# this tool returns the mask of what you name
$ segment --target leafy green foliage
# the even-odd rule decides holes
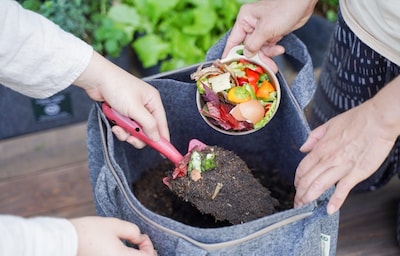
[[[116,5],[109,9],[107,16],[102,18],[100,22],[100,26],[95,29],[94,36],[94,43],[93,45],[96,50],[105,53],[105,54],[115,58],[119,56],[122,49],[132,41],[134,33],[138,28],[140,23],[139,16],[136,10],[129,7],[125,5],[121,4],[122,5]]]
[[[102,45],[96,41],[94,37],[94,32],[97,27],[101,27],[103,19],[107,13],[107,9],[110,7],[112,0],[102,0],[98,1],[84,0],[18,0],[19,3],[25,8],[36,12],[46,17],[58,25],[65,30],[84,40],[90,44],[96,45]],[[106,22],[104,26],[109,26]]]
[[[116,3],[109,9],[109,16],[117,8],[124,8],[126,12],[120,13],[119,17],[110,18],[122,26],[129,26],[127,22],[120,19],[124,16],[136,19],[139,21],[133,32],[133,41],[131,45],[134,51],[145,68],[161,64],[161,71],[165,71],[173,69],[203,61],[207,50],[224,34],[231,28],[234,23],[237,13],[241,5],[245,2],[252,2],[248,0],[235,1],[231,0],[171,0],[167,1],[151,0],[122,0],[121,3]],[[136,12],[138,16],[128,15],[128,9],[131,9],[131,13]]]
[[[320,0],[317,4],[316,9],[328,20],[332,22],[337,20],[337,12],[339,4],[339,0]]]
[[[153,66],[157,63],[159,59],[164,59],[168,56],[169,44],[163,41],[158,35],[152,33],[144,35],[146,36],[141,37],[134,41],[132,45],[138,55],[139,59],[141,60],[144,67],[148,67]]]
[[[125,46],[131,46],[145,68],[161,64],[161,71],[166,71],[199,62],[204,60],[206,52],[217,40],[231,28],[241,5],[256,0],[168,0],[164,1],[156,0],[101,0],[97,1],[87,0],[18,0],[24,7],[44,15],[65,30],[70,32],[84,40],[93,46],[95,50],[112,57],[117,57]]]
[[[132,37],[126,32],[126,28],[121,26],[110,18],[106,17],[101,20],[101,24],[99,28],[95,30],[94,35],[93,46],[97,51],[106,53],[110,56],[115,58],[119,56],[122,48],[125,46],[131,41]]]

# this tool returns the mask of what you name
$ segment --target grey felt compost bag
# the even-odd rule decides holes
[[[163,159],[157,152],[149,147],[139,150],[127,143],[118,141],[112,134],[110,125],[101,111],[100,105],[96,103],[90,114],[88,122],[88,141],[89,167],[97,211],[100,216],[112,216],[138,224],[142,232],[150,236],[159,255],[179,255],[192,256],[211,255],[308,255],[335,255],[338,229],[338,213],[330,216],[326,214],[326,204],[332,193],[333,187],[315,201],[300,208],[282,211],[247,223],[217,228],[201,228],[193,227],[155,213],[144,207],[131,191],[132,183],[139,179],[141,173],[157,166]],[[277,113],[267,126],[254,133],[242,136],[230,136],[215,131],[205,123],[198,112],[195,99],[196,89],[194,82],[190,80],[190,75],[198,66],[194,66],[166,73],[162,73],[145,79],[159,90],[166,110],[172,142],[180,152],[186,153],[189,139],[197,138],[209,145],[217,145],[233,151],[254,168],[266,166],[280,170],[282,177],[292,184],[296,168],[303,156],[298,150],[309,134],[309,128],[303,114],[303,109],[309,101],[314,89],[313,70],[310,57],[304,45],[293,35],[288,35],[279,43],[285,46],[286,52],[300,69],[294,83],[289,87],[281,73],[277,74],[282,90],[281,104]],[[213,60],[220,57],[226,41],[225,37],[208,51],[207,60]]]

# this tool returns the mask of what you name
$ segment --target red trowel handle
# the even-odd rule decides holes
[[[138,123],[131,119],[125,116],[123,116],[113,109],[106,103],[102,103],[102,109],[105,115],[110,121],[126,130],[128,132],[133,136],[134,136],[141,140],[151,147],[156,150],[167,158],[171,161],[177,166],[183,159],[182,154],[168,141],[164,138],[162,138],[158,141],[153,141],[142,131],[142,127]]]

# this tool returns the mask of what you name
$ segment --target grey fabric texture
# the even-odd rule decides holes
[[[196,228],[157,214],[144,207],[131,191],[131,183],[137,181],[141,173],[156,166],[163,159],[156,151],[150,148],[138,150],[126,143],[118,141],[112,134],[110,125],[100,110],[100,106],[97,102],[91,111],[88,122],[88,141],[89,167],[97,211],[99,215],[117,217],[137,224],[143,232],[150,236],[159,255],[263,255],[335,255],[338,229],[339,213],[327,215],[326,204],[333,191],[333,187],[315,201],[300,208],[287,210],[243,224],[219,228]],[[195,101],[196,87],[188,75],[195,70],[195,66],[153,76],[145,79],[159,90],[166,110],[171,136],[171,141],[181,153],[185,153],[190,139],[197,138],[209,145],[218,145],[235,152],[251,167],[262,169],[266,166],[277,169],[284,179],[293,182],[295,170],[303,155],[298,150],[307,137],[309,128],[303,113],[303,109],[310,99],[314,91],[314,78],[310,56],[301,41],[291,34],[282,39],[280,43],[286,47],[287,52],[303,66],[293,84],[289,87],[281,73],[277,73],[282,92],[281,104],[277,113],[267,126],[254,133],[242,136],[232,136],[220,133],[209,127],[199,115]],[[207,60],[213,60],[220,57],[226,42],[226,35],[208,51]]]

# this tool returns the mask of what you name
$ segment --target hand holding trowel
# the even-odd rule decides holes
[[[259,183],[253,176],[244,161],[237,156],[232,152],[216,146],[208,146],[202,142],[196,139],[192,139],[189,143],[188,151],[184,156],[168,141],[164,137],[157,141],[151,140],[142,130],[141,126],[133,120],[127,117],[121,115],[110,107],[107,103],[103,103],[102,108],[105,115],[111,122],[121,127],[156,150],[174,163],[175,168],[163,181],[170,189],[182,199],[191,203],[204,213],[213,215],[218,220],[227,220],[233,224],[237,224],[256,219],[271,214],[275,212],[275,206],[279,203],[276,199],[270,196],[270,191]]]
[[[142,127],[135,121],[125,116],[123,116],[113,109],[106,103],[102,103],[102,109],[107,118],[115,124],[121,127],[127,131],[133,136],[138,138],[170,160],[174,164],[176,168],[172,175],[173,179],[187,175],[187,170],[188,160],[168,141],[165,138],[161,137],[159,141],[153,141],[142,131]],[[188,152],[186,155],[190,154],[194,149],[201,151],[208,146],[197,139],[192,139],[189,143]]]

